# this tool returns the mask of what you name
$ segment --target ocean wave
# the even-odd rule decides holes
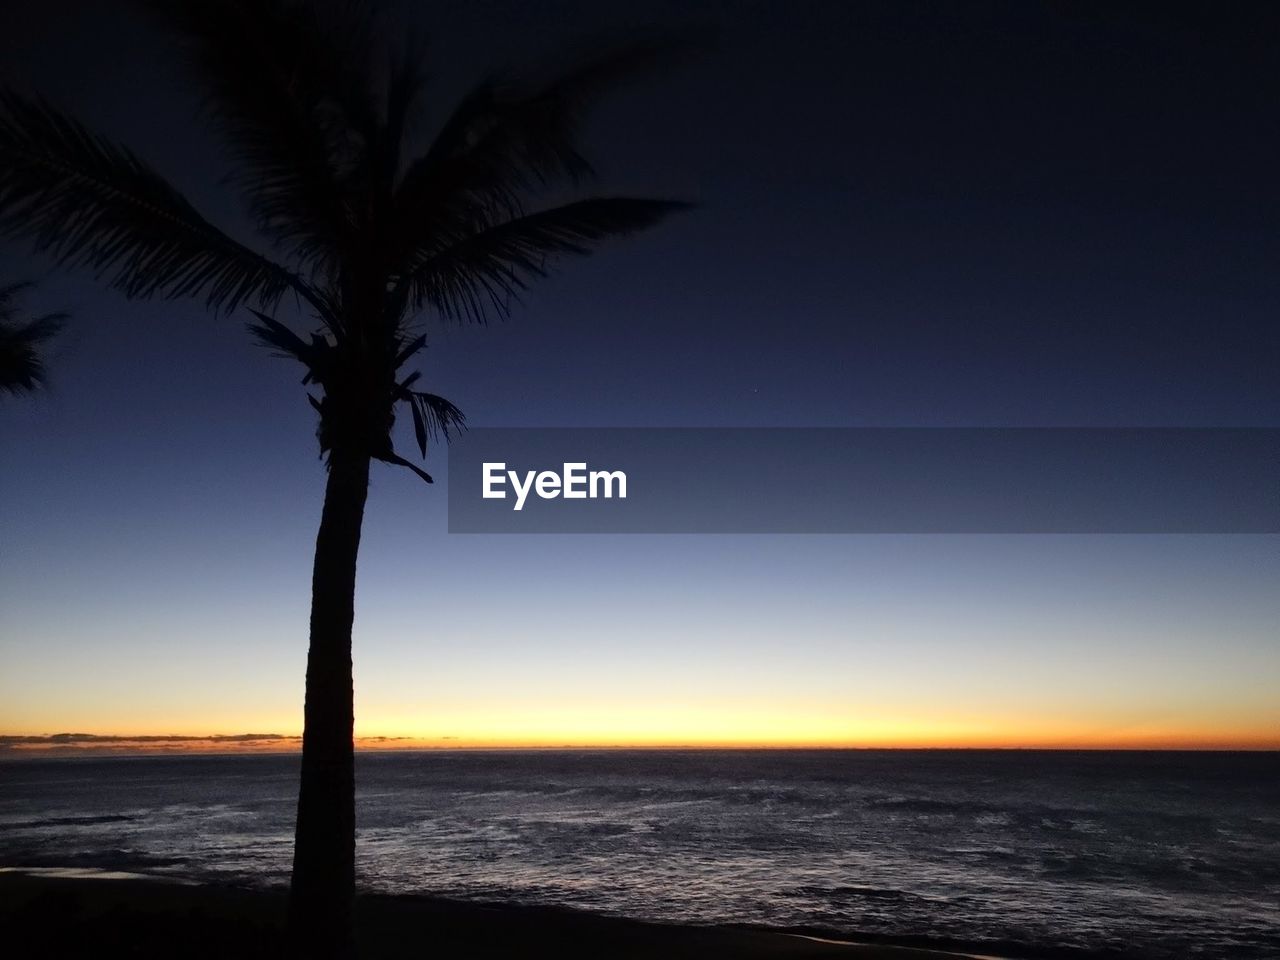
[[[135,815],[115,814],[101,814],[97,815],[66,816],[48,817],[16,821],[7,821],[2,824],[5,829],[39,829],[69,826],[91,826],[135,821],[139,818]]]

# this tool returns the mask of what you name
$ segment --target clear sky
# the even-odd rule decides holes
[[[834,425],[1280,426],[1280,151],[1261,23],[1245,10],[1208,24],[1166,4],[1085,15],[1023,5],[924,6],[812,4],[804,21],[781,4],[705,5],[720,41],[704,58],[617,97],[592,126],[589,144],[610,188],[699,199],[698,212],[559,272],[507,324],[481,329],[434,328],[424,379],[481,425],[596,426]],[[375,470],[360,564],[355,638],[357,733],[438,744],[703,744],[1194,746],[1280,746],[1280,538],[1268,536],[464,537],[445,533],[445,491],[390,469]],[[71,309],[76,320],[53,352],[50,392],[0,406],[0,734],[219,734],[300,732],[311,556],[324,476],[297,370],[249,343],[240,318],[212,318],[192,304],[134,304],[5,247],[2,276],[42,280],[32,306]],[[11,75],[135,148],[176,180],[212,219],[247,237],[233,196],[218,187],[225,160],[200,126],[174,60],[148,29],[83,2],[56,0],[6,15],[0,46]],[[432,23],[443,103],[492,64],[538,61],[582,32],[673,20],[678,6],[447,4]]]

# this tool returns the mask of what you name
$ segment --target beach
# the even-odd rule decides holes
[[[414,954],[475,958],[542,956],[564,958],[656,958],[712,960],[719,958],[848,958],[852,960],[953,960],[960,954],[893,945],[840,943],[786,933],[741,928],[654,923],[595,915],[572,909],[465,903],[435,897],[364,894],[357,900],[357,938],[362,959],[398,958]],[[289,943],[284,930],[285,894],[283,889],[254,890],[160,880],[136,875],[69,871],[23,872],[0,872],[0,916],[9,942],[33,945],[31,956],[70,958],[112,956],[210,958],[272,958],[287,955]]]

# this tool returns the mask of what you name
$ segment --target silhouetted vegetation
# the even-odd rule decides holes
[[[430,143],[416,142],[427,54],[419,43],[403,42],[389,63],[376,20],[365,4],[286,2],[282,0],[192,0],[147,5],[187,51],[212,119],[238,160],[232,182],[245,200],[259,243],[249,245],[216,226],[146,161],[44,101],[9,91],[0,93],[0,228],[68,266],[85,268],[130,298],[197,298],[217,312],[252,311],[249,330],[258,341],[303,366],[328,477],[314,563],[302,771],[291,898],[294,933],[308,957],[349,954],[354,872],[351,632],[356,563],[371,460],[407,467],[429,482],[431,476],[396,452],[391,435],[398,411],[408,409],[420,454],[465,424],[457,406],[420,388],[420,372],[407,369],[428,344],[424,316],[479,323],[508,313],[522,291],[562,255],[587,253],[603,240],[648,228],[684,204],[632,197],[588,196],[545,208],[535,206],[540,192],[580,188],[594,176],[576,141],[583,112],[599,94],[663,58],[665,46],[646,42],[586,57],[545,83],[490,79],[479,84],[438,123]]]
[[[22,309],[21,295],[33,285],[29,283],[15,283],[0,288],[0,390],[15,393],[33,392],[45,384],[46,376],[44,351],[48,343],[62,328],[67,316],[63,313],[50,313],[35,317],[26,317]]]

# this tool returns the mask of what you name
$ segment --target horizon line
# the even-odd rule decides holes
[[[454,736],[434,737],[356,735],[354,745],[358,752],[438,752],[527,751],[534,752],[607,750],[620,751],[867,751],[1137,752],[1256,753],[1280,752],[1280,742],[1226,739],[1210,742],[1170,738],[1163,742],[1072,742],[1068,740],[1019,743],[907,743],[707,741],[651,742],[495,741]],[[296,755],[301,751],[301,734],[259,733],[227,734],[101,734],[62,732],[51,734],[0,734],[0,760],[42,756],[108,756],[265,754]]]

